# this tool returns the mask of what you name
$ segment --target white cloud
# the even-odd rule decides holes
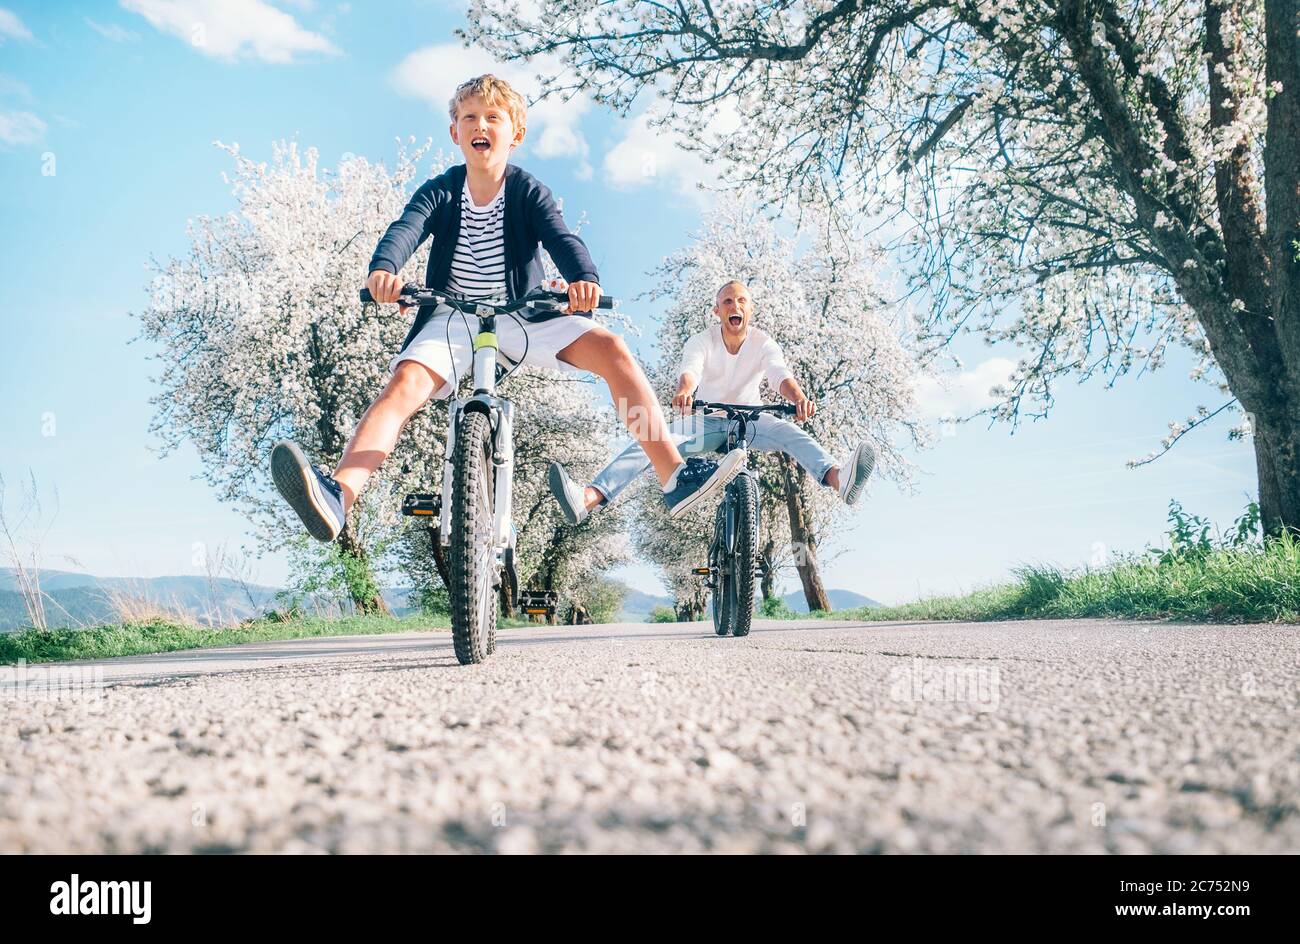
[[[499,63],[482,49],[465,47],[457,43],[445,43],[422,48],[406,56],[394,69],[390,77],[391,84],[400,93],[424,100],[434,109],[439,119],[449,125],[448,104],[457,86],[471,77],[489,72],[504,78],[529,101],[540,91],[540,84],[535,77],[538,73],[548,74],[557,67],[555,62],[536,60],[532,63]],[[527,114],[527,135],[523,147],[541,159],[568,157],[579,159],[578,173],[591,172],[584,162],[590,148],[579,127],[579,119],[591,109],[591,102],[585,96],[576,96],[567,102],[551,99],[529,106]]]
[[[6,38],[13,38],[30,42],[33,38],[31,33],[16,14],[5,8],[0,8],[0,43]]]
[[[0,73],[0,96],[13,96],[29,102],[32,97],[30,91],[24,83]]]
[[[0,111],[0,144],[12,146],[36,143],[42,139],[47,126],[45,122],[32,113],[23,111]]]
[[[102,25],[86,16],[85,23],[106,39],[112,42],[118,43],[139,41],[140,35],[117,24]]]
[[[992,388],[1007,383],[1016,366],[1015,361],[1002,357],[992,357],[980,363],[970,370],[938,376],[927,374],[918,375],[915,380],[916,401],[922,415],[928,418],[957,417],[967,416],[996,403],[999,399],[989,394]]]
[[[708,165],[697,152],[687,150],[682,144],[683,132],[653,126],[654,111],[647,109],[628,123],[620,141],[607,152],[603,160],[604,177],[607,183],[619,189],[667,185],[678,192],[690,195],[706,203],[711,201],[708,193],[699,188],[699,184],[711,185],[717,182],[722,169],[720,164]],[[713,132],[727,134],[739,127],[740,119],[735,104],[727,101],[716,115],[701,118]]]
[[[335,54],[340,52],[326,37],[302,28],[291,15],[273,7],[262,0],[120,0],[123,7],[142,16],[158,30],[181,38],[203,54],[220,60],[255,59],[275,63],[291,63],[297,55],[307,53]]]

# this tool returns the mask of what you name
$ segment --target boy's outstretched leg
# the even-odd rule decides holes
[[[272,477],[280,493],[299,516],[311,535],[321,541],[332,541],[343,528],[347,514],[370,475],[379,467],[395,445],[407,420],[443,385],[442,379],[425,365],[411,359],[400,362],[385,389],[367,410],[348,444],[333,476],[319,472],[296,444],[286,440],[276,444],[272,451],[271,464]]]
[[[670,434],[660,406],[646,377],[621,338],[601,327],[594,327],[559,352],[558,359],[602,377],[606,382],[621,418],[652,464],[659,480],[672,518],[681,516],[713,496],[735,476],[744,460],[744,450],[734,450],[718,462],[695,457],[684,462]]]
[[[273,447],[271,454],[271,472],[274,483],[282,496],[300,517],[311,536],[321,541],[331,541],[342,531],[346,516],[341,489],[334,479],[318,471],[310,462],[297,444],[283,439]]]

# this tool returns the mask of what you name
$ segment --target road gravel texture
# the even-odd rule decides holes
[[[1294,852],[1300,850],[1299,628],[1273,625],[1199,626],[1103,621],[1047,621],[970,624],[761,622],[748,639],[715,638],[709,624],[621,625],[505,630],[496,654],[482,666],[457,666],[446,632],[303,640],[65,665],[0,667],[0,852],[530,852],[1103,853]]]

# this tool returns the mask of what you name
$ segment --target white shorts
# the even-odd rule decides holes
[[[440,305],[429,321],[403,350],[389,362],[390,373],[404,360],[413,360],[424,365],[445,381],[434,394],[434,399],[443,399],[452,395],[460,379],[472,374],[472,334],[478,331],[477,319]],[[522,363],[531,366],[571,372],[581,372],[578,368],[557,359],[557,354],[597,325],[593,318],[581,315],[560,316],[536,323],[526,321],[520,316],[498,315],[496,325],[499,351],[511,364]]]

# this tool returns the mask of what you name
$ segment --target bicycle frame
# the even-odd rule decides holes
[[[748,465],[748,430],[750,424],[756,422],[761,413],[767,412],[791,415],[796,411],[791,404],[770,404],[750,405],[708,402],[693,400],[692,408],[723,413],[727,416],[729,423],[727,434],[726,451],[740,448],[746,451],[746,459],[738,475],[752,475]],[[735,515],[732,507],[732,491],[729,487],[724,494],[723,501],[725,509],[725,548],[728,554],[735,553]]]
[[[493,433],[494,499],[494,529],[498,562],[512,542],[511,517],[514,454],[513,437],[513,402],[496,396],[498,339],[496,333],[496,314],[479,315],[479,331],[473,340],[473,393],[468,397],[454,400],[449,409],[448,435],[444,460],[442,495],[451,494],[453,468],[452,464],[459,425],[465,412],[481,412],[488,416]],[[449,546],[451,529],[451,506],[449,502],[442,502],[440,539],[444,546]]]
[[[569,298],[557,280],[512,301],[467,298],[450,292],[430,290],[408,282],[403,286],[396,301],[412,306],[443,305],[478,319],[479,329],[472,342],[472,394],[449,403],[449,419],[442,482],[439,537],[442,547],[451,548],[453,502],[444,499],[452,494],[455,468],[454,461],[461,422],[468,413],[479,412],[486,416],[491,430],[492,464],[494,472],[493,499],[493,547],[495,561],[494,586],[500,587],[503,567],[512,586],[517,580],[513,558],[516,532],[512,522],[512,499],[515,453],[513,441],[514,404],[497,395],[498,382],[509,373],[498,366],[499,343],[496,332],[496,317],[525,309],[540,313],[562,314]],[[601,295],[596,308],[611,309],[618,305],[615,298]],[[364,304],[376,301],[368,289],[361,289],[360,299]]]

